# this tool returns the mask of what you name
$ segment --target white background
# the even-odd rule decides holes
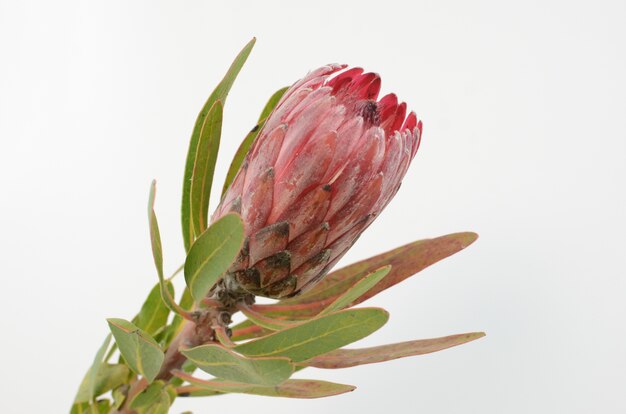
[[[471,344],[430,355],[337,371],[307,370],[300,374],[359,386],[353,394],[310,401],[231,395],[215,399],[177,400],[171,412],[333,413],[337,412],[512,413],[626,413],[626,320],[624,255],[626,227],[626,126],[626,3],[565,1],[468,2],[464,1],[326,1],[306,2],[4,1],[0,1],[0,245],[1,293],[0,411],[4,413],[67,412],[83,374],[107,331],[105,317],[131,318],[155,280],[147,232],[146,205],[150,179],[159,179],[157,209],[164,241],[166,270],[173,270],[184,260],[179,221],[179,199],[187,144],[197,112],[240,48],[254,35],[259,39],[228,100],[217,182],[221,183],[230,158],[271,93],[324,63],[344,62],[381,73],[384,92],[395,91],[424,121],[424,141],[398,196],[346,257],[344,264],[417,239],[471,229],[482,237],[468,249],[368,302],[391,310],[391,322],[361,344],[376,344],[481,330],[488,336]]]

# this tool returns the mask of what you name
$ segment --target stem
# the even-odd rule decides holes
[[[239,291],[228,291],[224,289],[222,283],[218,283],[211,296],[206,302],[211,306],[186,313],[189,320],[184,320],[182,329],[169,345],[160,371],[155,380],[169,381],[173,376],[172,371],[181,369],[186,359],[181,350],[213,342],[219,343],[216,339],[215,328],[222,329],[226,334],[226,329],[231,320],[231,315],[237,311],[237,303],[243,301],[254,302],[254,297],[247,293]],[[131,385],[126,399],[118,411],[114,411],[110,414],[137,414],[129,406],[133,398],[147,387],[147,381],[143,378],[134,381]]]

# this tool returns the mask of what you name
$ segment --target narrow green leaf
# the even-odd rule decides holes
[[[289,87],[285,87],[280,89],[271,96],[262,111],[257,124],[246,136],[237,150],[228,170],[222,191],[222,197],[234,179],[250,148],[256,137],[264,125],[266,119],[270,114],[278,103]]]
[[[185,311],[177,304],[173,297],[173,286],[165,280],[163,269],[163,264],[162,247],[159,228],[157,218],[154,209],[154,204],[156,193],[156,181],[153,179],[150,189],[148,207],[149,227],[153,257],[159,280],[160,291],[163,302],[169,309],[178,314],[184,314]]]
[[[218,100],[224,104],[231,88],[244,63],[247,59],[257,39],[253,38],[242,50],[235,59],[223,79],[209,97],[198,115],[192,134],[188,151],[184,175],[183,186],[181,216],[185,250],[188,252],[194,240],[193,222],[191,218],[191,182],[196,156],[200,134],[204,120],[214,103]]]
[[[427,354],[439,351],[475,340],[485,336],[483,332],[470,333],[454,335],[439,338],[409,341],[405,342],[374,347],[357,349],[339,349],[303,362],[302,365],[328,369],[345,368],[366,364],[382,362],[405,357]]]
[[[296,326],[282,330],[261,338],[236,346],[234,350],[247,356],[254,357],[269,357],[284,356],[295,362],[300,362],[336,349],[365,337],[382,327],[388,319],[388,314],[385,310],[377,308],[362,308],[345,310],[308,321]]]
[[[152,382],[158,373],[163,362],[164,358],[164,354],[154,339],[148,334],[131,323],[122,319],[110,318],[107,321],[121,353],[131,369],[136,373],[144,376],[148,382]]]
[[[162,299],[160,283],[157,283],[150,292],[143,304],[139,312],[132,321],[136,326],[151,335],[155,335],[166,325],[170,310],[166,305]],[[172,297],[174,294],[173,286],[170,281],[166,281],[167,288]]]
[[[295,367],[288,358],[246,358],[230,350],[218,345],[209,344],[182,351],[184,355],[202,370],[214,376],[230,381],[269,386],[277,385],[288,379],[294,371]]]
[[[111,335],[109,334],[97,352],[91,365],[80,386],[74,401],[75,403],[90,402],[100,394],[96,394],[98,386],[98,380],[101,369],[103,365],[103,359],[110,344],[111,340]]]
[[[344,308],[348,307],[357,299],[372,288],[386,276],[391,269],[391,266],[386,266],[369,274],[355,284],[340,296],[330,305],[319,313],[320,316],[325,315]]]
[[[240,217],[236,214],[231,213],[224,216],[214,223],[195,241],[186,258],[184,271],[186,282],[195,301],[199,302],[205,297],[221,275],[225,273],[235,260],[242,246],[244,237],[244,228]]]
[[[217,156],[219,149],[223,115],[223,107],[221,101],[217,100],[212,106],[204,120],[199,134],[198,145],[192,176],[191,189],[190,195],[191,199],[191,214],[195,237],[197,237],[205,231],[207,227],[208,213],[210,195]]]
[[[223,393],[240,393],[274,397],[297,398],[302,398],[306,399],[328,397],[352,391],[357,387],[349,385],[339,384],[325,381],[301,379],[294,379],[288,380],[277,386],[269,387],[246,384],[219,380],[202,380],[181,372],[174,372],[175,375],[193,385],[187,388],[189,395],[194,395],[194,392],[200,392],[204,390]]]
[[[160,280],[164,279],[163,264],[162,246],[157,218],[154,209],[154,205],[156,193],[156,180],[153,180],[151,184],[149,196],[148,208],[149,226],[153,258],[158,275]]]

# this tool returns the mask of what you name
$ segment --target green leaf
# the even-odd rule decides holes
[[[194,231],[196,237],[203,233],[207,227],[209,201],[216,161],[220,143],[223,115],[223,107],[221,101],[217,100],[212,106],[204,120],[199,134],[198,145],[191,181],[191,214]]]
[[[180,308],[173,298],[173,286],[164,279],[163,264],[162,247],[159,228],[157,218],[154,209],[154,204],[156,193],[156,181],[153,179],[150,189],[148,206],[149,226],[152,251],[155,264],[159,280],[160,291],[163,302],[169,309],[178,314],[183,314],[184,310]]]
[[[167,414],[172,403],[173,403],[175,396],[175,392],[171,386],[167,385],[162,381],[155,381],[135,397],[130,404],[130,408],[138,414]]]
[[[319,313],[320,316],[325,315],[344,308],[351,306],[352,303],[372,288],[386,276],[391,269],[391,266],[386,266],[369,274],[355,284],[340,296],[330,305]]]
[[[234,350],[247,356],[254,357],[269,357],[284,356],[295,362],[303,361],[349,344],[365,337],[382,327],[388,319],[388,314],[385,310],[377,308],[365,308],[345,310],[308,321],[296,326],[282,330],[261,338],[236,346]]]
[[[241,219],[237,214],[231,213],[224,216],[211,225],[193,244],[186,258],[184,271],[186,282],[196,303],[200,301],[205,297],[221,275],[225,273],[235,260],[241,249],[244,237],[244,227]]]
[[[113,403],[112,407],[117,410],[121,407],[124,402],[126,398],[126,395],[129,389],[129,385],[125,385],[114,389],[112,392]]]
[[[91,409],[94,414],[108,414],[110,411],[111,406],[110,405],[110,401],[107,399],[103,399],[105,400],[100,400],[95,403],[91,405]]]
[[[222,191],[222,197],[231,184],[235,177],[249,150],[256,137],[264,125],[266,119],[270,114],[278,103],[289,87],[285,87],[280,89],[271,96],[262,111],[257,124],[246,136],[237,150],[228,170]]]
[[[171,323],[167,326],[166,326],[162,341],[164,348],[167,348],[176,335],[180,330],[182,326],[183,319],[180,315],[175,315]],[[191,296],[189,289],[185,287],[183,294],[179,303],[179,307],[187,311],[191,309],[193,305],[193,299]]]
[[[83,381],[76,397],[75,402],[89,402],[94,398],[125,383],[129,375],[129,370],[127,366],[122,364],[101,364],[94,379],[91,377],[93,366],[90,370],[88,374]],[[94,386],[92,390],[89,389],[93,381]]]
[[[139,410],[144,409],[150,406],[159,401],[161,393],[165,384],[163,381],[155,381],[147,387],[141,392],[135,396],[130,404],[130,408],[134,410]]]
[[[174,372],[175,375],[193,385],[190,387],[183,387],[188,391],[190,396],[196,395],[204,390],[213,392],[228,393],[240,393],[267,396],[275,397],[298,398],[304,398],[306,399],[328,397],[352,391],[357,387],[349,385],[340,384],[324,381],[301,379],[294,379],[288,380],[279,385],[271,387],[267,387],[219,380],[212,380],[210,381],[198,379],[182,372]]]
[[[132,321],[136,326],[151,335],[155,335],[166,325],[169,314],[169,309],[162,299],[160,283],[157,283],[150,292],[143,304],[139,312]],[[174,294],[174,290],[171,282],[167,281],[164,283],[166,283],[168,290],[173,297]]]
[[[357,349],[339,349],[313,358],[302,363],[302,365],[328,369],[352,367],[359,365],[382,362],[400,358],[431,353],[439,351],[475,340],[485,336],[483,332],[470,333],[454,335],[439,338],[409,341],[405,342],[374,347]]]
[[[98,350],[90,368],[84,378],[80,386],[74,401],[76,403],[89,402],[99,395],[96,393],[98,386],[98,380],[103,363],[103,359],[110,344],[111,340],[111,335],[107,335],[104,342]]]
[[[231,88],[237,76],[248,57],[256,40],[254,37],[242,50],[235,59],[225,76],[209,97],[198,115],[191,137],[187,157],[184,175],[181,214],[183,234],[183,238],[186,252],[189,250],[194,240],[193,222],[191,219],[191,182],[196,156],[200,134],[204,120],[214,103],[219,100],[224,104]]]
[[[164,354],[153,338],[148,334],[131,323],[122,319],[110,318],[107,321],[121,353],[131,369],[136,373],[144,376],[149,383],[153,381],[160,369],[164,359]]]
[[[89,403],[74,403],[72,407],[70,413],[71,414],[85,414],[89,413],[89,407],[90,409]]]
[[[77,403],[73,405],[70,414],[106,414],[110,412],[110,401],[106,399],[100,400],[91,404],[87,403]]]
[[[216,377],[222,378],[226,380],[244,383],[270,386],[277,385],[285,381],[293,374],[295,367],[287,358],[247,358],[240,355],[219,345],[209,344],[182,351],[184,355],[202,370]]]

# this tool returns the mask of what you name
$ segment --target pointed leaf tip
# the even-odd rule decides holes
[[[385,345],[358,349],[340,349],[324,354],[303,362],[299,365],[327,369],[347,368],[360,365],[383,362],[406,357],[428,354],[464,344],[478,339],[485,336],[484,332],[473,332],[471,333],[460,334],[437,338],[417,340]]]
[[[235,58],[224,77],[211,94],[198,115],[192,134],[189,145],[185,167],[183,183],[182,201],[181,208],[181,220],[185,250],[189,250],[195,239],[194,227],[191,206],[191,189],[192,177],[200,133],[206,117],[209,111],[216,101],[219,100],[224,104],[232,86],[236,78],[248,57],[254,45],[256,39],[254,38],[248,42]]]

